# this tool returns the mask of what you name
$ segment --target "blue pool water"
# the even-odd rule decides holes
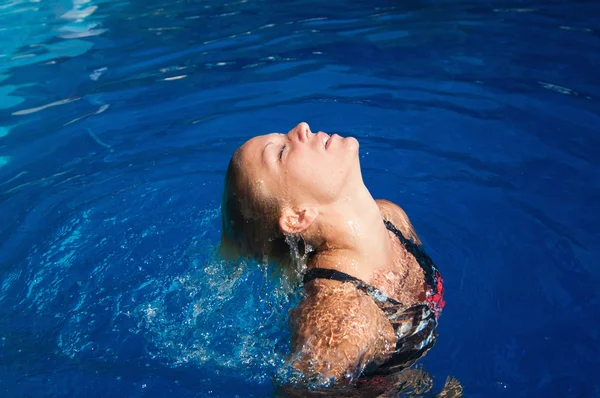
[[[590,1],[545,1],[379,0],[342,2],[253,0],[231,1],[4,0],[0,2],[0,396],[5,397],[125,397],[265,396],[273,393],[288,346],[287,313],[298,297],[281,289],[257,266],[231,270],[214,254],[219,237],[219,210],[224,170],[233,149],[254,134],[286,130],[304,119],[315,129],[359,138],[364,177],[374,196],[403,205],[445,277],[447,308],[440,320],[439,342],[421,363],[439,390],[448,374],[459,378],[468,397],[600,397],[600,332],[600,246],[600,4]]]

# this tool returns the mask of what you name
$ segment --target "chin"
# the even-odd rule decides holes
[[[352,158],[350,167],[352,171],[351,173],[357,173],[362,181],[361,165],[359,153],[359,144],[357,140],[353,138],[351,139],[354,141],[347,146],[352,150],[348,152],[352,154],[351,157]]]
[[[359,147],[360,146],[359,142],[356,138],[352,137],[347,137],[344,139],[344,143],[348,149],[358,153]]]

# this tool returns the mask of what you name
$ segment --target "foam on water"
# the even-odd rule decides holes
[[[196,224],[205,231],[191,239],[187,247],[180,247],[169,253],[152,250],[139,260],[131,255],[120,258],[110,254],[88,270],[72,269],[73,263],[84,261],[80,247],[93,245],[95,253],[107,252],[109,240],[98,234],[93,222],[98,219],[107,226],[129,224],[129,217],[101,217],[97,209],[89,209],[74,216],[58,230],[39,256],[32,256],[31,261],[40,261],[39,267],[31,265],[27,278],[28,290],[19,304],[45,318],[48,307],[56,308],[56,300],[69,302],[54,317],[61,322],[56,339],[56,353],[79,361],[92,355],[98,360],[117,360],[119,356],[127,355],[127,349],[116,351],[117,346],[124,344],[141,351],[146,360],[174,368],[191,366],[216,372],[235,372],[248,379],[263,383],[281,374],[288,351],[287,312],[298,298],[294,292],[274,279],[275,272],[264,264],[248,261],[229,263],[220,259],[213,242],[202,237],[221,215],[218,209],[205,211]],[[155,224],[131,236],[121,249],[131,253],[146,240],[162,233]],[[16,272],[4,279],[0,293],[4,294],[20,274]],[[153,272],[144,272],[145,267],[151,267]],[[118,275],[119,282],[113,279]]]

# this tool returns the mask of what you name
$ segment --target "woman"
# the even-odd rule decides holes
[[[301,123],[287,134],[270,134],[252,138],[235,152],[228,167],[222,209],[223,234],[222,249],[228,257],[246,256],[283,262],[291,253],[285,237],[299,237],[310,249],[304,281],[304,296],[298,307],[289,313],[292,332],[292,365],[308,380],[324,385],[363,382],[375,376],[397,372],[411,365],[425,354],[435,343],[437,320],[444,305],[442,280],[432,261],[421,249],[421,243],[404,211],[389,201],[373,199],[363,181],[359,161],[357,140],[319,132],[314,135],[306,123]]]

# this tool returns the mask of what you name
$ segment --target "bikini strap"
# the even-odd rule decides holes
[[[349,282],[355,284],[365,284],[362,280],[340,271],[324,268],[320,268],[312,268],[308,270],[303,279],[305,284],[315,279],[326,279],[335,280],[341,282]]]
[[[303,279],[305,285],[306,284],[316,279],[326,279],[338,281],[344,283],[351,283],[358,289],[364,292],[377,302],[386,302],[393,305],[402,305],[401,303],[385,295],[378,289],[357,278],[343,272],[331,269],[323,268],[311,268],[306,273]]]
[[[421,247],[411,240],[405,238],[401,231],[398,230],[390,221],[384,220],[385,225],[388,230],[394,233],[408,252],[414,256],[424,273],[425,280],[429,287],[435,290],[438,285],[437,275],[440,274],[438,270],[430,256],[425,253]]]

